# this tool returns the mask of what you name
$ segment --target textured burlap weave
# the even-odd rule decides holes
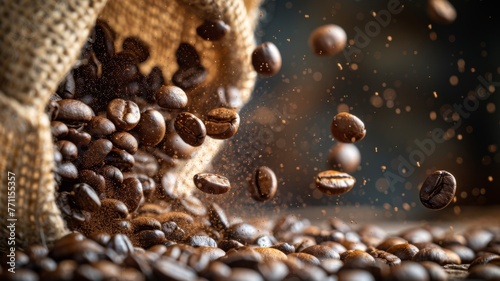
[[[250,64],[250,56],[255,44],[253,32],[258,18],[259,0],[69,0],[0,0],[0,192],[0,249],[4,250],[13,245],[8,245],[8,236],[15,234],[17,250],[35,243],[49,244],[66,233],[67,229],[54,200],[55,185],[52,172],[54,168],[53,149],[49,120],[44,111],[49,98],[61,80],[76,62],[81,48],[97,18],[105,19],[117,33],[117,49],[125,37],[132,35],[139,37],[151,46],[151,56],[142,69],[146,74],[152,66],[159,65],[168,82],[176,69],[175,51],[181,42],[187,42],[195,46],[208,72],[207,80],[193,92],[188,93],[190,101],[188,111],[201,115],[218,104],[216,89],[221,86],[235,86],[241,90],[244,102],[248,101],[255,82],[256,75]],[[207,167],[223,142],[208,138],[191,159],[179,163],[175,171],[181,179],[176,187],[180,193],[189,193],[192,189],[192,174]],[[212,42],[204,41],[196,35],[196,27],[205,19],[223,19],[231,28],[231,32],[220,41]],[[6,227],[15,222],[15,231]],[[18,220],[9,222],[9,218]],[[8,204],[9,196],[12,204]]]

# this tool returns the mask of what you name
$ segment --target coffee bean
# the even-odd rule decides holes
[[[407,243],[403,243],[401,244],[397,244],[388,248],[386,251],[389,253],[396,255],[398,257],[403,261],[408,260],[412,260],[415,255],[419,252],[419,249],[415,246],[411,244]]]
[[[254,69],[257,73],[263,77],[268,77],[272,76],[276,74],[280,71],[282,64],[282,60],[280,52],[278,48],[271,42],[264,42],[256,47],[253,52],[251,56],[252,64]]]
[[[155,277],[159,280],[196,280],[197,276],[196,272],[190,268],[176,261],[166,257],[162,257],[156,261],[153,265],[153,272]]]
[[[360,269],[352,269],[348,268],[350,269],[344,269],[339,271],[337,275],[338,277],[338,281],[353,281],[358,280],[371,281],[375,281],[375,279],[372,274],[371,274],[367,271]]]
[[[102,223],[107,223],[110,221],[108,220],[124,219],[128,216],[129,212],[129,211],[126,205],[122,202],[118,200],[106,198],[101,200],[101,207],[96,215],[96,216],[98,220],[100,216],[101,218],[99,219],[106,219],[106,221],[103,220]]]
[[[90,144],[88,148],[83,154],[81,158],[82,168],[88,168],[93,167],[102,163],[106,157],[111,151],[113,147],[112,143],[106,139],[97,139]]]
[[[95,32],[95,41],[93,42],[92,47],[97,58],[100,62],[105,63],[113,56],[115,52],[114,45],[113,40],[114,42],[114,32],[108,24],[103,21],[98,20],[94,28]]]
[[[267,247],[257,247],[253,248],[253,250],[260,254],[262,258],[262,262],[266,262],[264,263],[275,261],[282,261],[287,259],[287,255],[286,255],[282,252],[276,249]]]
[[[321,172],[317,174],[315,182],[316,188],[322,192],[327,195],[340,195],[350,191],[353,187],[355,183],[355,179],[349,174],[333,170],[327,170]]]
[[[346,251],[340,255],[340,259],[344,262],[344,267],[355,268],[364,268],[375,263],[375,259],[368,253],[364,251],[360,250],[348,250]]]
[[[141,145],[146,146],[154,146],[160,143],[165,136],[166,128],[165,120],[162,114],[156,110],[152,109],[148,109],[141,114],[140,120],[134,130],[139,136],[139,140]]]
[[[115,187],[120,186],[124,179],[123,172],[122,174],[121,170],[114,166],[110,165],[105,165],[99,169],[99,174],[101,174],[105,180],[107,189],[106,192],[109,193],[112,189],[112,187]]]
[[[62,178],[69,179],[77,179],[78,177],[78,170],[75,165],[71,162],[63,162],[57,166],[57,172]]]
[[[197,35],[204,39],[204,40],[211,41],[216,41],[221,39],[230,31],[230,27],[224,22],[221,20],[205,20],[203,23],[196,28]]]
[[[78,129],[73,128],[69,128],[68,130],[68,134],[66,135],[65,139],[72,142],[73,143],[79,148],[85,147],[90,144],[92,138],[91,135],[86,132],[77,130]]]
[[[339,255],[336,251],[329,247],[325,245],[312,245],[302,250],[301,253],[305,253],[310,254],[314,256],[320,260],[327,259],[340,259]]]
[[[129,51],[135,54],[139,62],[141,63],[145,61],[149,58],[150,52],[149,53],[149,48],[144,41],[143,42],[140,38],[133,36],[132,37],[128,37],[123,40],[122,46],[123,50],[128,51]]]
[[[197,117],[193,114],[188,112],[181,112],[176,116],[174,123],[174,127],[176,131],[183,141],[192,146],[200,146],[204,142],[206,135],[206,129],[204,123]]]
[[[490,241],[494,238],[494,234],[486,229],[482,228],[472,228],[472,227],[467,229],[464,233],[465,237],[467,241],[467,246],[469,246],[472,250],[477,251],[478,251],[486,247]]]
[[[212,247],[217,247],[217,245],[216,241],[212,238],[208,236],[202,235],[195,235],[188,237],[185,242],[187,244],[193,247],[199,247],[203,246]]]
[[[361,158],[359,150],[355,144],[349,143],[344,143],[338,142],[334,145],[333,145],[329,151],[328,160],[328,167],[342,172],[351,173],[356,172],[360,164]]]
[[[288,258],[296,258],[302,262],[306,264],[314,265],[318,265],[320,264],[320,260],[316,257],[310,254],[301,252],[295,252],[297,253],[292,253],[287,255]]]
[[[285,254],[287,255],[295,252],[295,248],[294,246],[289,244],[285,242],[282,242],[272,246],[270,247],[273,248],[277,249],[281,251]]]
[[[158,66],[154,66],[156,67],[153,67],[148,75],[144,77],[141,84],[142,96],[147,100],[145,101],[151,102],[151,103],[155,101],[155,95],[159,90],[165,83],[166,82],[162,71]]]
[[[449,258],[447,254],[443,249],[436,247],[429,247],[421,249],[418,253],[417,253],[413,256],[412,260],[417,262],[422,261],[430,261],[443,265],[450,263],[450,262]]]
[[[413,281],[421,280],[419,281],[429,280],[429,276],[426,269],[423,266],[416,262],[408,261],[403,261],[400,266],[391,267],[391,270],[387,280],[401,281],[406,280],[404,281],[415,280]]]
[[[195,216],[201,217],[206,215],[207,213],[207,209],[206,207],[201,200],[194,196],[185,196],[181,198],[175,199],[173,207],[178,210]]]
[[[240,122],[240,118],[237,112],[231,109],[223,108],[216,108],[209,111],[204,122],[208,136],[215,139],[226,139],[231,137],[235,135],[238,130]]]
[[[134,212],[138,208],[141,201],[143,199],[142,186],[140,182],[137,178],[133,177],[131,178],[127,178],[123,180],[123,182],[119,188],[115,188],[113,192],[113,197],[123,202],[129,211],[130,212]]]
[[[273,198],[277,191],[277,187],[278,185],[276,176],[270,168],[266,166],[260,166],[255,172],[252,180],[249,184],[248,188],[251,196],[255,200],[261,202],[267,201]]]
[[[105,157],[104,161],[107,165],[111,165],[116,167],[122,171],[130,171],[133,166],[134,166],[135,162],[135,158],[129,153],[124,150],[116,148],[113,148],[109,154]]]
[[[444,25],[452,24],[456,19],[456,11],[453,5],[449,1],[445,0],[431,0],[427,2],[427,14],[432,21],[438,24],[446,24]]]
[[[135,54],[131,52],[127,51],[121,51],[113,56],[109,61],[103,64],[102,71],[102,83],[106,89],[104,89],[107,98],[120,97],[120,91],[124,91],[124,86],[126,86],[140,78],[140,72],[138,66],[138,60]]]
[[[107,118],[110,120],[119,128],[126,131],[133,129],[139,122],[141,118],[140,110],[137,104],[129,100],[125,100],[117,98],[111,101],[107,106]]]
[[[384,239],[381,243],[376,246],[377,249],[385,251],[391,247],[398,244],[403,244],[408,242],[408,241],[400,237],[396,236],[392,236]]]
[[[429,175],[424,182],[420,190],[420,200],[422,204],[426,207],[430,209],[437,210],[442,209],[449,205],[453,199],[455,195],[456,189],[456,181],[454,177],[451,173],[442,170],[438,170]]]
[[[69,125],[79,125],[90,121],[94,115],[93,110],[89,106],[82,102],[78,100],[74,99],[64,99],[57,102],[59,107],[59,109],[56,120],[62,121]]]
[[[221,175],[209,173],[199,173],[194,175],[193,180],[196,187],[200,190],[206,193],[218,195],[228,192],[231,188],[229,180],[225,177]]]
[[[85,183],[81,183],[74,186],[73,190],[75,195],[75,204],[82,209],[90,212],[94,212],[98,210],[101,206],[101,202],[98,195],[91,186]]]
[[[406,240],[411,244],[430,242],[432,242],[433,238],[431,233],[427,230],[422,228],[414,227],[416,228],[408,228],[402,232],[400,234],[401,238],[405,239]]]
[[[111,134],[115,132],[116,128],[114,124],[108,119],[104,117],[100,116],[94,116],[87,124],[84,129],[90,134],[97,138],[106,136]]]
[[[337,25],[333,24],[327,24],[319,27],[314,30],[310,35],[309,40],[309,44],[311,48],[316,55],[323,56],[333,56],[337,54],[342,51],[345,47],[347,42],[347,36],[343,28]]]
[[[56,142],[56,145],[58,149],[61,153],[63,160],[71,161],[75,160],[78,156],[78,149],[75,144],[69,141],[65,140],[61,140]]]
[[[133,228],[135,233],[146,230],[161,230],[161,225],[159,221],[154,218],[145,216],[141,216],[143,217],[139,217],[132,220]]]
[[[136,138],[134,137],[129,133],[124,131],[119,131],[121,132],[116,132],[111,135],[109,139],[113,144],[113,146],[126,151],[131,154],[135,154],[137,152],[138,148],[138,143]]]
[[[474,259],[475,258],[475,254],[473,250],[466,246],[460,245],[450,245],[446,248],[452,251],[458,255],[462,263],[470,264]]]
[[[153,177],[158,173],[159,166],[158,165],[158,160],[151,154],[142,149],[139,149],[134,155],[135,163],[132,171],[138,174],[144,174],[148,176]]]
[[[356,116],[346,112],[339,112],[333,119],[330,128],[332,134],[335,139],[340,142],[345,143],[352,143],[357,142],[361,140],[365,137],[366,132],[364,123]]]
[[[154,179],[144,174],[138,174],[134,176],[141,182],[144,198],[147,199],[151,197],[156,191],[156,183]]]
[[[200,65],[200,58],[195,48],[191,45],[188,43],[184,42],[182,43],[181,43],[176,51],[176,55],[177,63],[181,68],[187,68],[195,66]]]
[[[474,280],[500,280],[500,267],[495,265],[487,264],[483,265],[479,265],[469,270],[469,274],[467,275],[467,279]]]
[[[207,70],[201,65],[197,65],[190,67],[184,67],[180,68],[173,74],[172,79],[173,84],[185,90],[189,90],[199,85],[204,82],[207,76]]]
[[[52,136],[56,139],[65,137],[68,133],[68,128],[65,123],[64,123],[60,121],[51,121],[51,132]]]
[[[176,86],[172,85],[164,85],[155,93],[155,99],[159,106],[163,108],[174,110],[179,109],[183,109],[187,106],[188,102],[188,98],[185,92],[180,88]]]
[[[224,231],[224,235],[225,239],[234,240],[244,244],[248,244],[252,242],[254,240],[257,233],[257,229],[252,225],[244,222],[240,223],[239,223],[231,225],[228,229]]]
[[[401,263],[401,259],[395,255],[392,254],[388,252],[381,250],[372,248],[367,250],[367,251],[370,255],[376,259],[378,259],[391,266],[399,265]]]

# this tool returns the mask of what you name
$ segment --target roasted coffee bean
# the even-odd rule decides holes
[[[432,281],[445,281],[449,279],[447,273],[444,268],[436,263],[428,261],[422,261],[424,262],[420,262],[420,263],[426,270],[429,276],[429,280]]]
[[[486,264],[484,265],[479,265],[469,270],[469,274],[467,275],[467,279],[474,280],[500,280],[500,267],[495,265]]]
[[[207,76],[207,71],[202,65],[193,66],[188,68],[180,68],[173,74],[172,79],[173,84],[185,90],[189,90],[199,85],[204,82]]]
[[[371,281],[375,281],[375,279],[371,273],[365,270],[361,269],[355,269],[347,268],[349,269],[345,269],[339,270],[339,271],[337,275],[338,277],[338,281],[354,281],[358,280]]]
[[[478,251],[487,247],[488,243],[494,238],[494,234],[490,231],[484,228],[468,228],[464,233],[465,237],[467,241],[467,246],[469,246],[472,250],[477,251]]]
[[[131,82],[135,81],[140,78],[140,72],[138,66],[138,60],[135,54],[131,52],[127,51],[121,51],[113,56],[107,63],[103,64],[102,71],[102,82],[105,87],[104,91],[105,91],[108,97],[117,97],[120,91],[124,89],[122,88],[127,85]]]
[[[58,102],[59,109],[56,120],[63,121],[68,125],[79,124],[85,123],[90,121],[94,115],[93,110],[89,106],[82,102],[78,100],[74,99],[63,99]]]
[[[161,225],[159,221],[154,218],[150,217],[143,216],[134,219],[131,221],[133,225],[133,230],[135,233],[146,230],[161,230]]]
[[[456,189],[456,181],[454,177],[451,173],[442,170],[438,170],[429,175],[424,182],[420,190],[420,200],[422,204],[426,207],[430,209],[437,210],[442,209],[449,205],[453,199],[455,195]]]
[[[107,118],[110,120],[119,128],[126,131],[133,129],[139,122],[141,118],[140,110],[137,104],[129,100],[125,100],[117,98],[109,102],[107,106]]]
[[[292,253],[287,255],[288,259],[295,258],[302,262],[306,264],[314,265],[318,265],[320,264],[320,260],[316,257],[310,254],[301,252],[295,252],[297,253]]]
[[[142,113],[140,120],[134,130],[138,134],[140,143],[143,146],[154,146],[160,143],[163,138],[164,138],[166,130],[166,125],[165,120],[162,114],[156,110],[152,109],[148,109]]]
[[[443,265],[450,263],[451,263],[447,254],[443,249],[436,247],[428,247],[422,249],[417,253],[413,256],[412,260],[417,262],[424,261],[430,261]]]
[[[52,136],[56,139],[65,137],[68,133],[68,128],[65,123],[64,123],[60,121],[51,121],[51,132]]]
[[[156,261],[153,265],[153,273],[155,277],[159,280],[196,280],[197,276],[196,272],[194,270],[183,264],[170,258],[162,257]]]
[[[69,141],[65,140],[61,140],[56,142],[56,145],[58,149],[61,153],[63,160],[70,161],[71,161],[75,160],[78,156],[78,149],[75,144]]]
[[[401,263],[401,259],[395,255],[392,254],[385,251],[372,248],[373,249],[368,249],[367,252],[368,253],[373,257],[382,261],[386,264],[392,266],[398,265]]]
[[[396,236],[392,236],[384,239],[381,243],[376,246],[377,249],[385,251],[391,247],[398,244],[403,244],[408,242],[408,241],[400,237]]]
[[[144,198],[146,199],[150,197],[155,193],[156,189],[156,183],[154,179],[146,175],[142,174],[138,174],[134,176],[141,182]]]
[[[115,188],[113,192],[113,198],[117,199],[123,202],[129,211],[130,212],[134,212],[138,208],[140,203],[143,198],[142,186],[139,180],[134,177],[130,177],[132,178],[127,178],[123,180],[123,182],[119,188]]]
[[[139,246],[143,248],[148,248],[154,245],[160,244],[161,243],[165,241],[165,234],[160,230],[144,230],[134,234],[134,238],[133,241]]]
[[[114,166],[110,165],[105,165],[99,169],[99,174],[101,174],[105,180],[107,188],[108,187],[114,187],[118,186],[123,182],[124,178],[123,174],[120,169]],[[107,191],[109,194],[110,190],[111,189],[109,189],[105,191]]]
[[[289,244],[285,242],[282,242],[272,246],[270,247],[273,248],[277,249],[281,251],[285,254],[287,255],[295,252],[295,248],[294,246]]]
[[[173,221],[169,221],[162,223],[162,227],[161,229],[164,233],[166,239],[174,241],[182,241],[185,239],[186,235],[185,231],[177,225],[177,223]]]
[[[73,191],[75,195],[75,203],[78,207],[82,209],[90,212],[94,212],[98,210],[101,206],[101,202],[98,195],[91,186],[85,183],[81,183],[74,186]]]
[[[103,220],[102,223],[109,223],[109,220],[125,219],[129,215],[129,211],[126,205],[122,202],[118,200],[106,198],[101,200],[101,207],[97,213],[95,217],[99,220]]]
[[[102,246],[107,247],[107,245],[111,238],[111,235],[107,233],[103,232],[94,232],[90,234],[89,233],[88,238],[89,238],[100,244]]]
[[[60,98],[57,94],[57,100],[52,100],[52,97],[56,95],[52,95],[51,98],[47,104],[45,110],[46,113],[49,118],[50,121],[52,121],[56,120],[58,115],[59,109],[59,104],[56,102],[61,99]]]
[[[199,173],[194,175],[193,180],[196,187],[200,190],[206,193],[218,195],[228,192],[231,188],[229,180],[225,177],[221,175],[209,173]]]
[[[267,247],[254,247],[256,248],[251,248],[255,251],[260,254],[261,258],[264,263],[275,261],[283,261],[287,259],[287,255],[286,255],[282,252],[276,249]]]
[[[206,135],[206,129],[204,123],[197,117],[193,114],[188,112],[181,112],[176,116],[174,123],[174,127],[176,131],[182,139],[183,141],[192,146],[200,146],[204,142]]]
[[[64,78],[62,82],[61,82],[56,90],[56,93],[61,97],[65,99],[70,99],[74,98],[75,94],[75,81],[72,72],[69,72]]]
[[[275,174],[269,167],[265,166],[260,166],[262,167],[258,167],[254,174],[253,178],[249,184],[248,187],[251,197],[255,200],[261,202],[267,201],[273,198],[277,191],[278,184],[277,179]]]
[[[69,243],[65,243],[64,246],[56,247],[56,246],[49,252],[49,256],[56,261],[60,261],[68,259],[74,260],[78,262],[94,262],[98,260],[100,256],[104,254],[104,248],[96,242],[90,239],[84,239],[77,242]]]
[[[158,66],[154,66],[151,70],[149,74],[142,80],[141,86],[142,94],[146,101],[151,102],[151,103],[155,101],[155,95],[164,84],[165,86],[165,79],[162,71]]]
[[[456,245],[450,245],[446,248],[452,251],[458,255],[462,263],[470,264],[474,259],[476,257],[474,251],[468,247],[463,245],[459,245],[455,244]]]
[[[323,56],[332,56],[337,54],[342,51],[345,47],[347,42],[347,37],[346,33],[343,28],[337,25],[333,24],[327,24],[319,27],[314,30],[310,35],[309,40],[309,44],[311,48],[316,55]]]
[[[328,167],[342,172],[351,173],[355,172],[359,168],[361,157],[359,150],[355,144],[349,143],[344,143],[338,142],[329,150],[328,163]]]
[[[108,119],[104,117],[100,116],[94,116],[87,124],[84,129],[90,134],[95,137],[103,137],[111,134],[115,132],[116,128],[114,124]]]
[[[132,243],[128,237],[127,235],[122,234],[118,233],[118,234],[113,235],[109,240],[107,244],[107,248],[113,249],[117,254],[122,255],[128,255],[134,252],[134,249]]]
[[[392,267],[389,275],[386,280],[403,281],[425,281],[429,280],[429,276],[426,269],[423,266],[416,262],[408,261],[403,261],[400,266],[396,266]]]
[[[208,205],[208,214],[211,225],[213,227],[218,230],[222,230],[226,229],[230,226],[229,221],[224,210],[216,203],[214,202],[209,202]]]
[[[135,154],[137,152],[138,148],[138,144],[137,140],[134,136],[129,133],[124,131],[119,131],[121,132],[116,132],[111,135],[109,139],[113,144],[113,146],[126,151],[131,154]]]
[[[212,238],[208,236],[202,235],[195,235],[188,237],[185,242],[187,244],[193,247],[199,247],[203,246],[212,247],[217,247],[217,245],[216,241]]]
[[[193,215],[193,216],[197,216],[201,217],[206,215],[207,213],[207,209],[206,207],[201,200],[194,196],[185,196],[183,197],[175,200],[174,203],[174,208],[182,212]]]
[[[470,263],[469,270],[469,271],[473,268],[479,265],[483,265],[488,263],[492,260],[497,258],[500,257],[498,254],[490,253],[487,253],[479,255]]]
[[[456,11],[453,5],[449,1],[445,0],[428,0],[427,3],[427,14],[432,21],[438,24],[450,24],[454,22],[456,18]]]
[[[280,71],[282,64],[282,60],[281,55],[279,50],[274,43],[270,42],[264,42],[256,47],[252,53],[251,58],[253,67],[256,72],[263,77],[268,77],[272,76],[276,74]]]
[[[228,240],[224,239],[218,242],[218,247],[226,252],[232,249],[237,249],[245,246],[241,243],[235,240],[230,239]]]
[[[412,260],[415,255],[419,252],[419,249],[415,246],[406,242],[407,243],[397,244],[388,248],[386,251],[397,256],[403,261],[408,260]]]
[[[315,239],[309,236],[302,235],[304,236],[295,236],[293,240],[291,241],[293,244],[296,250],[296,252],[300,252],[304,249],[314,245],[316,245],[316,243]]]
[[[95,54],[97,58],[100,62],[105,63],[113,56],[115,52],[114,43],[114,32],[111,28],[106,22],[99,20],[98,19],[94,28],[95,32],[95,40],[92,45]]]
[[[339,255],[336,251],[329,247],[325,245],[313,245],[301,250],[301,253],[305,253],[310,254],[314,256],[320,260],[329,259],[340,259]]]
[[[106,157],[111,151],[113,147],[112,143],[106,139],[97,139],[90,144],[88,148],[83,154],[81,158],[81,163],[83,168],[88,168],[93,167],[102,163]]]
[[[40,280],[38,275],[37,274],[37,273],[32,270],[25,268],[15,268],[15,273],[10,272],[6,270],[3,272],[0,271],[0,279],[6,281],[36,281]]]
[[[360,250],[348,250],[346,251],[340,255],[340,259],[344,262],[344,267],[355,268],[364,268],[368,266],[372,265],[375,263],[375,259],[368,253],[364,251]]]
[[[196,28],[197,35],[204,39],[204,40],[211,41],[216,41],[221,39],[230,31],[230,27],[224,22],[221,20],[205,20],[203,23]]]
[[[350,191],[353,187],[355,183],[355,179],[349,174],[333,170],[327,170],[321,172],[317,174],[315,181],[316,188],[323,193],[327,195],[340,195]]]
[[[187,68],[200,65],[200,58],[195,48],[191,45],[188,43],[185,42],[181,43],[176,51],[176,56],[177,62],[180,68]]]
[[[72,142],[73,143],[79,148],[85,147],[90,144],[92,138],[91,135],[86,132],[77,130],[78,129],[73,128],[69,128],[68,130],[68,134],[66,135],[65,139]]]
[[[252,242],[254,240],[257,233],[257,229],[252,225],[244,222],[240,223],[239,223],[231,225],[228,229],[224,231],[224,235],[225,239],[234,240],[244,244],[248,244]]]
[[[216,108],[209,111],[204,122],[206,129],[207,135],[215,139],[227,139],[235,135],[238,130],[240,122],[240,118],[237,112],[234,110],[226,108]]]
[[[149,53],[149,48],[144,41],[143,42],[140,38],[133,36],[132,37],[128,37],[123,40],[122,46],[123,50],[128,51],[129,51],[135,54],[139,62],[141,63],[145,61],[149,58],[150,52]]]
[[[176,86],[172,85],[164,85],[155,93],[155,99],[158,105],[163,108],[175,110],[178,109],[183,109],[187,106],[188,102],[188,98],[185,92],[180,88]]]
[[[357,142],[363,139],[366,135],[366,131],[364,123],[356,116],[347,112],[340,112],[334,117],[331,123],[330,129],[333,136],[337,141],[344,143],[352,143]]]
[[[411,244],[421,243],[432,242],[433,238],[431,233],[427,230],[422,228],[416,227],[412,228],[409,228],[400,233],[400,236]]]
[[[78,170],[76,166],[71,162],[63,162],[57,166],[57,174],[59,174],[62,178],[69,179],[77,179],[78,177]]]
[[[116,148],[113,148],[109,154],[105,157],[104,161],[107,165],[111,165],[116,167],[122,171],[130,171],[134,165],[135,163],[135,158],[129,153],[124,150]]]

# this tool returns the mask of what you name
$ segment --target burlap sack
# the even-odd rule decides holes
[[[255,45],[254,34],[260,0],[25,0],[2,0],[0,4],[0,219],[0,246],[3,251],[12,247],[19,249],[35,243],[49,244],[69,231],[54,201],[55,185],[52,172],[54,168],[52,143],[49,120],[44,111],[49,98],[61,80],[76,62],[81,48],[97,18],[105,19],[117,33],[117,49],[122,39],[131,35],[139,37],[151,46],[151,57],[143,70],[159,65],[168,81],[176,69],[175,51],[180,42],[188,42],[196,47],[208,72],[207,81],[194,92],[188,94],[191,101],[189,111],[197,113],[205,112],[217,103],[216,89],[221,86],[235,86],[241,90],[244,102],[248,101],[255,82],[256,75],[251,66],[250,55]],[[206,167],[223,142],[208,138],[190,160],[177,166],[175,172],[181,178],[176,187],[181,192],[188,193],[192,188],[192,174]],[[231,32],[220,41],[212,42],[204,41],[195,34],[196,27],[205,19],[221,19],[231,27]]]

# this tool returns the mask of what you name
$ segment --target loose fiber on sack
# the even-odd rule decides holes
[[[160,66],[168,82],[177,67],[175,60],[175,51],[181,41],[194,45],[202,58],[202,64],[208,71],[207,79],[201,86],[188,93],[190,101],[188,111],[201,115],[217,105],[217,88],[223,86],[235,86],[241,91],[244,103],[249,100],[257,76],[250,65],[250,56],[255,44],[253,34],[257,19],[257,13],[260,0],[145,0],[141,1],[99,0],[67,0],[63,1],[47,0],[2,0],[0,4],[0,170],[0,217],[8,216],[8,203],[9,187],[9,172],[15,174],[15,212],[12,217],[16,219],[15,224],[16,248],[22,248],[35,243],[49,244],[66,233],[67,229],[54,200],[55,185],[52,172],[54,168],[52,141],[45,106],[60,81],[76,62],[81,48],[97,18],[106,20],[117,33],[118,42],[131,35],[137,36],[150,45],[151,57],[145,64],[144,72],[155,66]],[[176,187],[179,193],[189,194],[192,189],[191,179],[194,172],[208,166],[223,142],[207,139],[191,159],[179,164],[174,172],[186,180],[179,181]],[[231,27],[231,32],[219,42],[204,41],[196,36],[195,28],[205,19],[221,19]],[[0,250],[5,250],[10,233],[7,226],[10,222],[3,218],[0,223]]]

